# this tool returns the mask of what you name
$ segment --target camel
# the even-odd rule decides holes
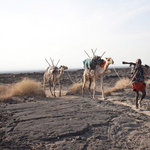
[[[83,81],[82,90],[82,96],[84,96],[84,92],[85,84],[87,80],[88,78],[89,80],[89,91],[90,93],[90,89],[92,81],[94,82],[93,89],[93,98],[95,98],[96,85],[96,81],[99,77],[100,78],[101,84],[102,96],[104,100],[105,98],[104,93],[103,78],[104,73],[106,72],[109,66],[109,65],[114,63],[113,59],[109,58],[105,58],[106,60],[106,62],[103,68],[98,64],[97,64],[95,69],[93,74],[92,71],[93,71],[92,69],[89,74],[89,71],[86,67],[83,74],[84,83]]]
[[[64,70],[68,69],[68,67],[66,66],[60,66],[60,70],[59,72],[59,67],[58,69],[56,65],[55,67],[52,60],[53,67],[49,66],[49,68],[48,66],[44,74],[43,79],[43,86],[45,91],[45,85],[48,80],[49,82],[49,86],[50,92],[52,96],[56,97],[55,92],[55,82],[57,81],[59,85],[59,97],[61,97],[61,88],[62,88],[60,84],[60,79],[62,76],[64,72]],[[53,89],[54,93],[52,93],[51,86],[51,82],[53,82]],[[47,59],[46,61],[48,62]],[[48,64],[50,65],[49,62]]]

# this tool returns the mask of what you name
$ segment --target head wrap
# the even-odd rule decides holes
[[[142,63],[141,59],[137,59],[136,62],[136,63],[140,63],[141,64]]]

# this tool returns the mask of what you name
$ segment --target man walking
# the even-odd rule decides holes
[[[144,81],[144,71],[141,64],[142,64],[142,63],[141,59],[137,59],[135,67],[135,71],[133,72],[132,79],[132,90],[135,91],[135,97],[136,109],[138,109],[138,104],[140,108],[141,106],[141,101],[145,98],[146,94],[146,89],[145,91],[146,85]],[[138,103],[139,93],[139,91],[143,92],[142,93],[142,95]]]

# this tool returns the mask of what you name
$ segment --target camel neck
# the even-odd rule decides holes
[[[109,65],[107,61],[104,67],[104,72],[107,71]]]
[[[63,74],[64,70],[62,68],[59,74],[58,78],[61,78]]]

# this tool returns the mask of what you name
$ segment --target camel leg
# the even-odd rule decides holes
[[[100,78],[101,86],[102,96],[105,100],[104,91],[103,78],[103,76],[101,76]]]
[[[53,96],[56,97],[55,92],[55,81],[53,81],[53,90],[54,92]]]
[[[43,82],[43,86],[45,92],[45,89],[46,79],[44,77]]]
[[[59,97],[61,97],[61,90],[62,88],[60,84],[60,81],[58,79],[59,88],[60,92],[59,90]]]
[[[89,88],[88,88],[90,96],[92,97],[91,92],[91,88],[92,78],[89,78]]]
[[[93,81],[94,85],[93,86],[93,98],[95,98],[96,85],[96,79],[94,77]]]
[[[87,76],[83,76],[83,81],[84,79],[82,87],[82,97],[84,97],[84,90],[87,78],[85,77]]]
[[[53,96],[53,94],[51,88],[51,81],[49,79],[49,87],[51,95]]]
[[[90,77],[89,80],[89,92],[91,92],[90,88],[91,88],[92,79]]]

